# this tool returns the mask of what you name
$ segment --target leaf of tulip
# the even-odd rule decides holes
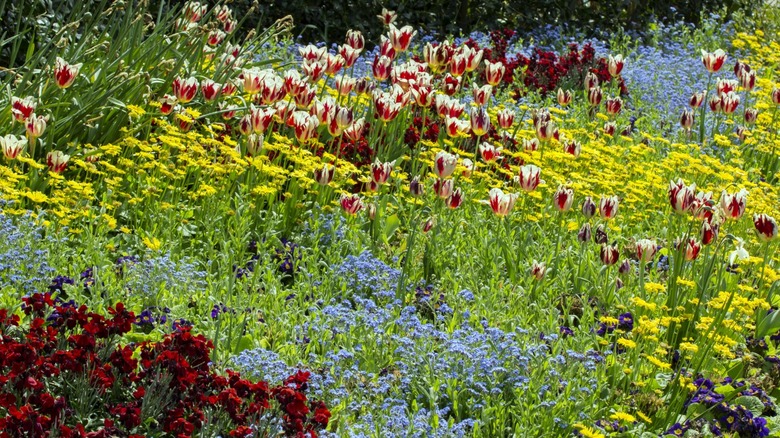
[[[780,312],[776,311],[771,314],[764,317],[758,324],[756,330],[756,339],[763,339],[765,336],[775,334],[780,328]]]
[[[400,220],[395,213],[386,219],[384,228],[383,233],[383,240],[386,244],[388,240],[393,235],[400,225]]]

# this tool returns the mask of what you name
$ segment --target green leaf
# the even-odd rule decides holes
[[[741,396],[734,399],[732,403],[737,405],[741,405],[751,411],[755,416],[759,416],[763,413],[764,405],[759,398],[752,396]]]
[[[35,49],[34,36],[33,36],[30,41],[27,52],[26,53],[25,63],[29,63],[33,57],[35,52]]]
[[[700,403],[694,403],[689,405],[686,412],[686,416],[689,418],[695,418],[705,414],[707,412],[708,408],[704,405]]]
[[[235,353],[237,354],[254,347],[254,344],[251,337],[248,335],[244,335],[246,336],[243,336],[239,339],[237,344]]]
[[[388,239],[393,235],[400,225],[400,220],[397,215],[398,214],[393,214],[386,219],[384,228],[383,233],[383,239],[387,244]]]
[[[736,390],[733,386],[729,385],[725,385],[717,387],[713,391],[726,397],[728,397],[736,391]]]
[[[768,335],[772,335],[780,329],[780,312],[776,311],[764,317],[759,323],[756,329],[756,338],[761,339]]]

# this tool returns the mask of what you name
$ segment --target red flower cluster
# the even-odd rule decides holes
[[[188,327],[168,335],[161,342],[146,342],[135,345],[120,345],[121,336],[131,331],[135,316],[120,303],[108,310],[110,318],[88,311],[87,307],[55,303],[49,294],[35,294],[24,299],[23,310],[30,324],[22,324],[20,317],[0,308],[0,438],[31,436],[91,437],[192,436],[202,430],[237,437],[246,437],[254,432],[249,426],[257,425],[266,414],[280,415],[286,437],[316,436],[316,432],[327,426],[330,414],[323,402],[307,400],[306,392],[309,373],[300,372],[287,379],[282,386],[272,388],[265,382],[253,383],[228,370],[223,377],[211,369],[210,355],[214,345],[202,335],[193,335]],[[221,418],[223,430],[214,430],[215,424],[207,424],[209,418]]]
[[[514,30],[491,30],[490,35],[492,48],[482,48],[484,52],[483,58],[494,62],[501,61],[506,68],[503,80],[504,85],[514,88],[515,98],[521,97],[526,90],[537,91],[543,96],[551,92],[556,92],[559,86],[565,86],[582,90],[585,76],[589,72],[593,72],[598,78],[600,83],[609,83],[611,76],[607,69],[607,60],[603,58],[595,59],[595,50],[588,42],[580,49],[576,43],[569,44],[568,53],[560,56],[554,52],[543,50],[537,47],[529,58],[520,54],[515,57],[507,58],[507,51],[510,39],[515,35]],[[524,89],[514,84],[515,73],[524,70],[524,74],[522,78]],[[627,95],[628,91],[622,79],[619,78],[620,95]],[[479,50],[479,45],[475,40],[471,39],[464,44]],[[484,69],[481,73],[481,80],[485,82]]]

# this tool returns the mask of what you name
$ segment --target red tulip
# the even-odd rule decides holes
[[[702,61],[705,67],[710,73],[714,73],[720,70],[724,63],[727,57],[725,52],[721,49],[718,49],[711,53],[701,50],[702,56]]]
[[[622,55],[619,54],[615,56],[609,55],[608,60],[608,71],[612,77],[619,76],[624,66],[624,60]]]
[[[765,242],[771,241],[777,237],[778,233],[778,226],[776,220],[771,216],[764,214],[754,214],[753,221],[759,239]]]
[[[389,162],[381,163],[378,159],[371,165],[372,173],[372,177],[373,181],[380,185],[386,183],[388,180],[392,171],[395,162]]]
[[[730,194],[723,190],[720,200],[720,205],[727,219],[739,219],[744,214],[748,192],[744,189],[741,189],[740,191],[734,194]]]
[[[558,211],[565,212],[570,209],[573,202],[573,190],[569,188],[563,186],[559,186],[553,197],[555,207]]]
[[[599,210],[600,216],[604,219],[611,219],[616,216],[618,211],[619,201],[617,196],[609,196],[607,197],[603,197],[600,199]]]
[[[66,169],[70,156],[63,153],[63,152],[55,150],[48,153],[47,156],[47,164],[48,168],[51,172],[58,173],[62,173]]]
[[[710,222],[705,220],[702,225],[701,234],[701,241],[703,245],[708,245],[712,243],[718,237],[719,231],[719,225],[716,223],[711,224]]]
[[[184,103],[190,102],[196,95],[198,87],[198,82],[196,78],[192,77],[187,79],[183,79],[177,76],[172,83],[173,93],[179,102]]]
[[[689,186],[685,185],[682,179],[678,179],[677,182],[670,181],[670,185],[668,191],[668,197],[671,205],[675,213],[683,214],[690,212],[696,198],[696,187],[695,183]]]
[[[496,188],[492,188],[489,192],[489,199],[488,203],[495,214],[501,217],[506,216],[512,209],[517,199],[518,195],[516,194],[503,193],[502,189]]]
[[[697,259],[699,255],[701,248],[701,244],[693,238],[689,238],[685,245],[685,260],[690,261]]]
[[[58,87],[64,89],[70,87],[77,77],[82,64],[69,64],[59,57],[57,57],[54,69],[55,80]]]
[[[485,60],[485,72],[486,82],[491,85],[494,86],[498,85],[502,80],[505,74],[506,69],[502,62],[492,62]]]
[[[600,251],[600,258],[603,264],[607,266],[611,266],[618,262],[619,256],[619,251],[617,246],[611,246],[606,244],[602,244]]]
[[[524,191],[530,192],[536,189],[540,182],[540,168],[534,165],[530,164],[520,167],[518,179],[519,184]]]
[[[340,203],[345,212],[351,215],[355,215],[365,207],[359,195],[357,194],[347,195],[345,194],[340,197]]]

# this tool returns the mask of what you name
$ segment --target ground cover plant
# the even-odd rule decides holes
[[[72,16],[36,45],[21,32],[1,38],[11,66],[0,70],[0,147],[0,353],[0,436],[467,437],[558,436],[605,437],[711,436],[759,437],[780,435],[776,399],[780,392],[780,307],[776,217],[780,214],[778,46],[774,7],[765,5],[764,20],[705,21],[699,28],[660,25],[639,45],[618,34],[607,40],[573,37],[545,27],[530,35],[502,28],[442,39],[401,24],[393,11],[376,11],[383,35],[373,42],[354,30],[337,43],[296,44],[287,19],[246,33],[229,5],[192,2],[160,10],[141,2],[74,3]]]

